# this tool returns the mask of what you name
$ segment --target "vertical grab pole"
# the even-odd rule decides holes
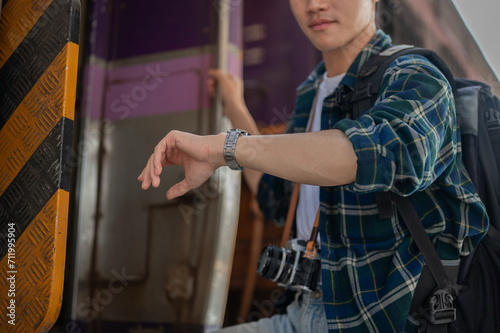
[[[230,1],[224,0],[219,0],[217,8],[218,12],[217,37],[217,43],[216,56],[217,54],[216,64],[217,68],[226,73],[228,69],[229,34],[229,21]],[[222,99],[219,88],[217,86],[216,92],[214,110],[215,110],[214,119],[214,127],[213,129],[216,133],[224,130],[224,122]]]
[[[223,167],[218,169],[212,177],[212,182],[218,186],[218,194],[215,205],[215,212],[210,216],[216,216],[218,220],[214,242],[215,250],[213,261],[213,268],[211,287],[208,293],[208,302],[205,323],[208,327],[220,328],[223,322],[230,280],[238,224],[240,195],[241,173]],[[237,9],[234,5],[233,1],[243,2],[238,0],[218,0],[217,13],[218,17],[217,32],[217,54],[216,64],[217,68],[224,72],[228,72],[228,57],[230,50],[229,27],[232,11]],[[212,116],[212,133],[219,133],[230,128],[230,121],[223,114],[222,96],[217,88],[214,103],[214,112]]]

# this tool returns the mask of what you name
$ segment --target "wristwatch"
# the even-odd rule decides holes
[[[224,159],[228,167],[233,170],[242,170],[243,168],[238,163],[235,158],[235,151],[236,143],[240,135],[247,136],[251,134],[243,130],[239,129],[231,129],[227,131],[226,139],[224,146],[224,152],[223,150]]]

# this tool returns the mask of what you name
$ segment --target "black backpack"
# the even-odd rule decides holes
[[[388,66],[398,57],[409,54],[418,54],[426,57],[445,75],[453,89],[461,130],[462,150],[464,163],[481,199],[485,205],[490,219],[490,228],[473,253],[462,259],[459,266],[450,268],[443,266],[410,200],[387,192],[377,192],[377,202],[381,217],[393,213],[393,204],[395,204],[425,260],[426,264],[420,277],[410,310],[409,320],[416,324],[421,332],[500,332],[500,284],[497,280],[500,276],[500,194],[500,100],[493,94],[490,86],[481,82],[454,78],[445,62],[433,51],[406,45],[392,46],[370,59],[359,71],[352,97],[344,107],[352,110],[352,118],[356,119],[372,107],[378,97],[381,81]]]

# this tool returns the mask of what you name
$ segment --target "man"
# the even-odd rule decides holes
[[[323,54],[323,60],[299,88],[295,112],[287,130],[288,134],[261,136],[243,101],[241,81],[218,71],[211,71],[210,89],[218,83],[223,97],[225,112],[235,126],[254,135],[237,137],[233,160],[230,155],[227,162],[244,168],[244,175],[253,192],[257,194],[261,208],[268,219],[282,221],[290,198],[290,181],[311,186],[301,185],[296,221],[297,237],[308,238],[316,210],[320,209],[321,288],[319,292],[300,295],[287,309],[288,314],[225,330],[232,332],[401,332],[412,329],[407,319],[412,296],[424,263],[422,257],[403,223],[398,217],[379,219],[375,195],[376,191],[390,191],[410,197],[442,260],[454,260],[469,253],[483,236],[488,224],[487,215],[462,165],[457,122],[451,89],[443,74],[425,58],[417,55],[403,56],[390,65],[384,76],[378,102],[357,119],[350,119],[350,112],[344,112],[335,101],[335,95],[345,101],[352,92],[359,68],[374,54],[390,46],[390,38],[375,28],[376,0],[290,0],[290,5],[299,25],[309,39]],[[186,179],[167,190],[167,196],[171,200],[204,183],[216,169],[226,164],[223,152],[226,133],[203,137],[172,130],[157,146],[139,178],[143,189],[159,185],[162,168],[171,165],[184,165]]]

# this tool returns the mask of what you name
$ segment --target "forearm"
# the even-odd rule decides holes
[[[309,133],[239,137],[235,152],[236,161],[245,168],[269,174],[292,181],[307,184],[325,186],[332,186],[348,184],[356,181],[357,159],[351,143],[342,131],[336,130],[328,130]]]
[[[355,180],[357,165],[356,156],[351,143],[341,130],[328,130],[319,132],[297,134],[240,136],[236,142],[235,157],[240,165],[256,172],[266,173],[295,182],[324,186],[331,186],[351,183]],[[209,178],[217,168],[226,165],[223,153],[226,134],[222,133],[208,136],[200,136],[178,131],[170,131],[156,146],[145,167],[138,177],[144,191],[151,186],[156,187],[160,186],[160,175],[165,167],[172,165],[183,165],[185,176],[183,180],[171,187],[167,192],[167,198],[172,199],[183,195],[190,190],[198,187]],[[253,189],[255,193],[258,183],[254,183]]]

